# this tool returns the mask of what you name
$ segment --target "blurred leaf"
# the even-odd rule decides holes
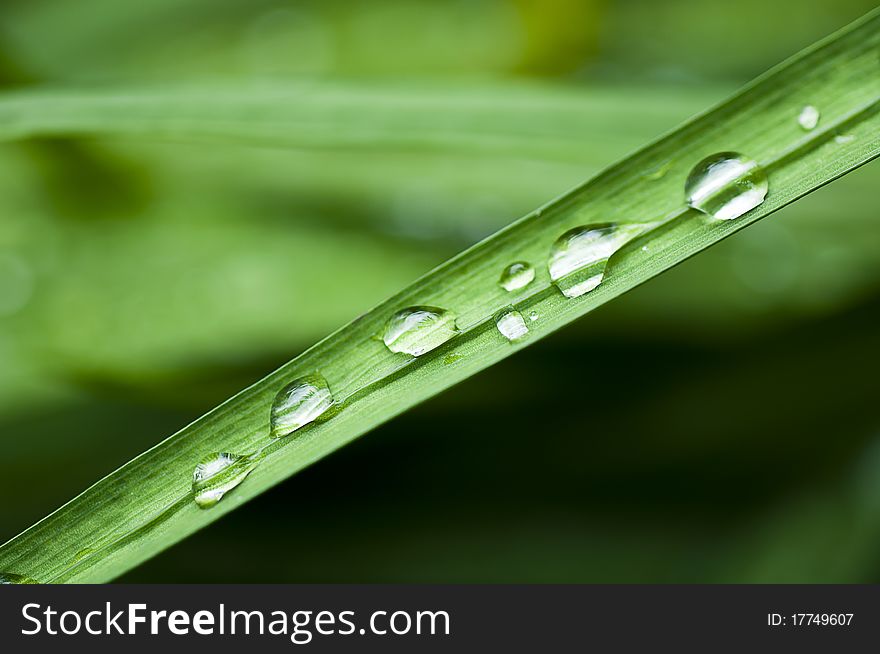
[[[126,141],[113,146],[146,171],[158,199],[142,210],[119,212],[126,226],[48,221],[33,179],[20,170],[29,161],[13,155],[0,160],[3,206],[11,218],[0,230],[18,230],[22,244],[10,250],[38,271],[34,296],[16,320],[21,328],[10,345],[44,369],[44,375],[121,393],[138,392],[203,409],[219,387],[232,392],[243,379],[236,366],[250,376],[256,368],[247,361],[279,362],[464,247],[502,227],[513,216],[562,191],[676,120],[714,97],[715,91],[684,93],[675,88],[644,91],[614,87],[572,89],[544,86],[548,97],[532,112],[512,115],[526,131],[531,122],[551,124],[570,102],[581,108],[576,141],[591,144],[575,153],[579,161],[526,160],[501,153],[473,157],[467,144],[440,151],[394,152],[380,139],[370,151],[355,143],[345,149],[246,148],[213,143],[160,145]],[[597,323],[615,331],[651,322],[653,332],[674,339],[706,338],[723,333],[740,338],[771,321],[780,322],[843,305],[877,285],[880,242],[861,236],[875,221],[871,192],[879,171],[868,168],[784,211],[772,222],[729,242],[693,263],[694,273],[676,273],[655,283],[653,292]],[[488,123],[479,119],[492,108],[502,114],[536,87],[508,83],[479,88],[446,84],[460,122],[475,132]],[[423,98],[404,85],[399,94],[421,103],[420,112],[442,114],[449,104],[439,92]],[[317,289],[288,283],[318,266],[332,265],[336,272]],[[642,120],[612,111],[615,100],[644,107]],[[21,404],[21,383],[2,384],[9,407]],[[829,235],[827,219],[845,207],[849,219]],[[478,95],[473,108],[463,100],[471,90]],[[360,87],[355,84],[349,98],[357,106]],[[538,151],[546,140],[535,136],[531,150]],[[388,112],[405,116],[409,112],[389,105]]]
[[[659,133],[672,121],[684,118],[701,101],[717,97],[717,92],[679,88],[675,94],[661,94],[649,88],[598,87],[583,93],[571,88],[535,83],[370,83],[315,81],[229,87],[86,91],[42,89],[6,93],[0,99],[0,139],[10,140],[40,136],[83,136],[102,135],[193,140],[197,139],[311,149],[348,149],[398,151],[465,152],[474,155],[511,155],[562,161],[585,162],[596,156],[590,152],[623,142],[638,145],[636,137],[627,135],[635,128],[642,135]],[[576,138],[583,131],[591,135],[588,143]],[[648,113],[642,108],[649,103],[653,105]]]

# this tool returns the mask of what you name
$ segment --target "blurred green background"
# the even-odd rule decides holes
[[[101,477],[452,255],[712,104],[772,65],[873,8],[862,0],[717,3],[692,0],[380,0],[147,0],[4,0],[0,13],[0,83],[6,89],[37,85],[70,88],[156,87],[221,84],[247,95],[250,85],[332,84],[334,89],[372,89],[390,105],[423,102],[426,132],[449,111],[504,117],[487,149],[452,140],[444,147],[402,147],[379,138],[354,145],[301,148],[146,138],[42,139],[0,146],[0,542],[13,536]],[[875,413],[880,359],[880,244],[876,194],[880,170],[875,163],[836,182],[352,444],[122,578],[126,582],[880,582],[880,417]],[[565,116],[563,129],[544,129]]]

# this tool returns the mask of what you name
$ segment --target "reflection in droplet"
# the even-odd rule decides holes
[[[722,152],[708,157],[698,163],[692,170],[686,181],[685,194],[688,205],[715,218],[725,220],[735,219],[763,202],[768,192],[768,179],[762,168],[754,161],[734,152]]]
[[[495,318],[496,326],[499,332],[509,341],[518,341],[525,337],[528,333],[528,328],[520,312],[510,307],[500,312]]]
[[[274,399],[270,414],[270,430],[272,438],[280,438],[289,434],[314,421],[327,411],[333,405],[334,399],[326,380],[320,373],[315,372],[292,381],[280,390]]]
[[[602,223],[577,227],[562,234],[554,243],[551,249],[548,265],[550,276],[554,283],[566,297],[573,298],[580,296],[594,289],[602,282],[608,259],[624,245],[652,227],[654,225],[634,223],[628,224]]]
[[[535,270],[529,263],[521,261],[512,264],[503,271],[498,283],[507,291],[511,292],[525,287],[535,279]]]
[[[412,306],[399,311],[390,318],[385,328],[383,340],[389,350],[396,353],[405,353],[414,356],[419,356],[438,347],[452,338],[459,332],[455,324],[456,315],[450,311],[438,307],[426,306]]]
[[[226,494],[243,482],[256,466],[257,462],[252,455],[238,455],[225,452],[217,452],[206,457],[199,462],[194,469],[192,483],[192,490],[195,502],[201,508],[206,509],[214,506],[221,501]]]
[[[803,108],[798,117],[798,122],[802,129],[809,131],[814,129],[818,125],[820,114],[817,108],[811,105],[808,105]]]

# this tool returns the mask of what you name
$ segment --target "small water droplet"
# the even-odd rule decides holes
[[[320,373],[316,372],[296,379],[285,386],[279,391],[273,402],[270,414],[270,429],[272,438],[280,438],[289,434],[314,421],[327,411],[333,405],[334,399],[326,380]]]
[[[665,176],[673,164],[673,160],[668,160],[646,173],[642,175],[643,179],[650,181],[658,180]]]
[[[193,474],[192,489],[196,504],[201,508],[205,509],[215,506],[230,491],[243,482],[256,466],[256,461],[252,455],[239,455],[222,452],[218,452],[205,457],[195,468]]]
[[[0,573],[0,585],[15,584],[39,584],[39,582],[29,577],[22,575],[11,573]]]
[[[852,142],[855,140],[855,136],[850,134],[841,134],[834,137],[835,143],[840,144],[847,144]]]
[[[512,264],[503,271],[498,283],[507,291],[511,292],[525,287],[535,279],[535,270],[528,262],[520,261]]]
[[[457,353],[452,353],[445,356],[443,360],[444,365],[449,365],[454,363],[464,358],[464,355]]]
[[[539,317],[539,315],[537,311],[531,311],[529,314],[529,320],[532,321],[536,321]]]
[[[459,332],[455,324],[456,316],[453,312],[441,308],[429,306],[414,306],[399,311],[392,316],[386,324],[383,340],[387,348],[392,352],[409,354],[416,357],[436,348],[448,341]]]
[[[578,227],[564,233],[556,240],[551,248],[548,266],[551,279],[565,296],[571,298],[580,296],[594,289],[601,283],[608,260],[611,256],[628,242],[651,227],[647,224],[626,224],[603,223]]]
[[[496,315],[495,319],[498,330],[509,341],[516,341],[520,340],[526,336],[528,332],[528,328],[520,312],[510,307],[508,307]]]
[[[641,251],[647,253],[649,250],[648,246],[646,245],[645,245],[641,247]]]
[[[686,201],[689,206],[718,219],[726,220],[735,219],[763,202],[768,191],[768,180],[762,168],[754,161],[734,152],[722,152],[708,157],[698,163],[692,170],[687,179],[685,186]]]
[[[806,105],[801,111],[798,117],[798,122],[802,129],[809,131],[814,129],[818,124],[820,116],[820,113],[816,107],[811,105]]]

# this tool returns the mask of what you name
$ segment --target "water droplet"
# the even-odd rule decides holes
[[[643,179],[650,181],[658,180],[665,176],[670,169],[673,163],[673,160],[668,160],[646,173],[642,175]]]
[[[580,296],[594,289],[601,283],[608,260],[611,256],[628,242],[651,227],[647,224],[624,224],[603,223],[574,228],[561,235],[552,246],[548,266],[551,279],[565,296],[571,298]]]
[[[205,509],[215,506],[230,491],[239,485],[257,465],[253,455],[239,455],[222,452],[217,452],[206,457],[194,468],[192,486],[195,502],[201,508]]]
[[[428,306],[414,306],[399,311],[392,316],[386,325],[383,337],[383,341],[390,351],[397,353],[405,353],[414,356],[419,356],[442,345],[459,332],[455,324],[456,316],[452,312],[441,308]]]
[[[464,355],[457,353],[452,353],[445,356],[443,360],[444,365],[449,365],[454,363],[464,358]]]
[[[649,250],[648,246],[646,245],[645,245],[641,247],[641,251],[647,253]]]
[[[296,379],[285,386],[279,391],[273,402],[270,414],[270,429],[272,438],[280,438],[289,434],[314,421],[327,411],[333,405],[334,399],[326,380],[320,373],[316,372]]]
[[[39,584],[39,582],[29,577],[22,575],[11,573],[0,573],[0,585],[13,584]]]
[[[532,321],[536,321],[539,317],[539,315],[537,311],[531,311],[529,314],[529,320]]]
[[[497,314],[495,320],[498,331],[509,341],[516,341],[520,340],[526,336],[528,332],[528,328],[520,312],[510,307],[508,307]]]
[[[855,136],[850,134],[842,134],[835,136],[834,141],[838,144],[847,144],[852,142],[855,140]]]
[[[688,205],[715,218],[724,220],[735,219],[763,202],[768,191],[768,180],[762,168],[754,161],[734,152],[723,152],[709,156],[697,164],[692,170],[686,181],[685,188],[686,201]]]
[[[521,261],[512,264],[503,271],[498,283],[507,291],[510,292],[523,288],[533,281],[535,277],[535,270],[529,263]]]
[[[816,107],[811,105],[806,105],[799,114],[798,118],[798,122],[802,129],[809,131],[814,129],[818,124],[820,116],[820,113]]]

